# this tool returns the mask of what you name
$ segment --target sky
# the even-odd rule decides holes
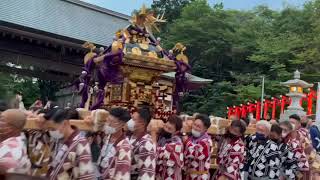
[[[259,5],[266,5],[270,7],[275,10],[281,10],[284,6],[288,5],[300,7],[307,1],[310,1],[308,0],[208,0],[210,4],[220,3],[221,2],[223,3],[225,8],[227,9],[231,9],[246,10],[251,9]],[[151,5],[153,0],[81,0],[83,1],[103,7],[111,10],[125,14],[130,15],[133,10],[138,9],[144,4],[147,6]]]

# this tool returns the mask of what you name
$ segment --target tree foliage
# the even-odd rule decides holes
[[[205,78],[213,79],[213,83],[202,89],[191,93],[184,98],[184,111],[190,113],[197,112],[210,113],[219,116],[226,116],[226,106],[234,105],[259,99],[261,95],[261,75],[266,77],[265,92],[267,97],[278,96],[287,92],[287,88],[280,86],[280,82],[292,78],[293,72],[298,68],[302,73],[302,78],[311,83],[318,81],[320,64],[320,0],[316,0],[306,3],[304,7],[300,8],[288,6],[279,12],[262,5],[247,11],[225,10],[222,4],[210,6],[206,0],[193,0],[183,6],[179,16],[169,16],[167,30],[160,35],[164,40],[165,48],[172,48],[177,41],[187,45],[187,53],[190,59],[193,74]],[[173,10],[162,1],[157,1],[156,5],[169,11]]]
[[[183,110],[188,113],[200,112],[222,116],[226,116],[226,106],[237,105],[245,102],[259,99],[261,95],[261,81],[263,75],[266,79],[265,91],[266,97],[278,96],[287,92],[287,88],[280,86],[280,82],[291,78],[294,71],[298,68],[302,73],[302,78],[311,83],[318,82],[320,75],[320,0],[310,0],[303,7],[299,8],[288,6],[279,11],[273,10],[265,6],[259,6],[251,10],[243,11],[224,9],[223,4],[209,5],[206,0],[154,0],[151,8],[158,14],[164,13],[168,23],[162,27],[161,33],[156,35],[161,37],[165,48],[170,49],[179,41],[187,46],[187,53],[193,74],[205,78],[212,79],[214,82],[203,88],[189,93],[183,100]],[[44,81],[34,81],[30,78],[22,78],[15,76],[0,74],[0,99],[10,95],[15,89],[23,92],[26,105],[31,104],[36,97],[40,94],[43,100],[54,99],[54,93],[60,85],[54,82]]]
[[[0,100],[7,100],[7,101],[15,97],[15,93],[20,92],[23,94],[23,101],[26,107],[30,106],[37,99],[39,95],[40,91],[38,84],[38,82],[34,79],[30,77],[23,77],[16,75],[8,74],[4,73],[0,73],[0,92],[1,90],[0,96]]]

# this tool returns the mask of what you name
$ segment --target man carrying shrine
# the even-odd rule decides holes
[[[31,170],[31,164],[29,159],[27,153],[26,145],[24,136],[21,133],[25,124],[26,120],[26,115],[22,111],[14,109],[10,109],[0,113],[0,173],[10,173],[29,174]]]
[[[44,117],[47,121],[47,122],[51,121],[52,125],[48,127],[49,133],[50,138],[61,142],[56,144],[51,151],[51,156],[50,160],[49,169],[47,173],[47,178],[52,180],[61,179],[77,179],[90,180],[95,178],[93,165],[92,163],[90,145],[86,138],[81,135],[79,130],[75,127],[70,125],[69,120],[73,113],[69,110],[60,108],[54,108],[44,115]]]
[[[114,108],[110,110],[107,122],[104,128],[104,132],[106,135],[103,140],[103,145],[101,151],[100,156],[97,162],[100,173],[100,179],[107,180],[115,179],[124,180],[130,180],[131,166],[131,157],[132,149],[130,144],[129,139],[126,135],[124,129],[126,127],[126,123],[131,119],[130,114],[126,109],[120,108]]]
[[[316,150],[313,148],[311,139],[309,131],[306,127],[307,126],[307,122],[308,120],[306,116],[303,116],[302,118],[298,115],[296,114],[294,114],[289,117],[289,121],[293,124],[295,128],[294,129],[297,133],[296,135],[297,139],[302,146],[303,150],[307,157],[309,164],[310,165],[311,165],[313,161],[312,154],[316,154]],[[308,171],[304,172],[306,177],[312,176],[311,175],[312,171]]]
[[[148,107],[140,108],[132,114],[132,119],[127,122],[128,129],[132,134],[130,138],[130,143],[132,146],[132,161],[131,176],[131,180],[155,180],[156,156],[156,145],[153,141],[151,135],[147,133],[147,127],[152,117],[151,113]]]
[[[180,131],[182,127],[182,120],[179,116],[171,115],[168,119],[163,128],[159,132],[158,144],[157,149],[157,154],[156,179],[159,180],[182,180],[183,155],[183,143],[179,135]]]
[[[308,178],[309,167],[309,163],[307,157],[305,153],[302,145],[298,139],[298,136],[293,123],[291,123],[288,121],[284,121],[280,123],[280,127],[281,127],[283,131],[282,133],[282,137],[284,141],[291,150],[293,153],[293,157],[297,159],[298,163],[298,170],[300,173],[301,174],[297,175],[299,177]]]
[[[248,171],[249,179],[254,180],[259,179],[266,180],[275,179],[279,179],[280,173],[280,153],[278,150],[279,146],[268,138],[270,133],[271,126],[269,122],[264,120],[259,120],[256,125],[256,134],[248,136],[245,141],[246,145],[246,163],[244,167],[244,171]]]
[[[278,144],[281,160],[279,168],[281,169],[280,176],[280,178],[281,180],[286,179],[296,179],[298,170],[298,159],[294,157],[294,155],[292,149],[285,143],[284,142],[282,138],[282,133],[283,131],[279,124],[273,124],[271,127],[271,131],[269,136],[271,140],[277,144]]]
[[[305,116],[301,119],[298,115],[294,114],[289,117],[289,121],[294,125],[295,128],[293,129],[296,130],[297,134],[297,138],[302,146],[307,156],[310,156],[311,152],[314,150],[312,144],[309,131],[306,127],[307,126],[307,122],[308,120],[306,116]]]
[[[246,130],[246,125],[244,121],[240,120],[234,120],[231,124],[223,138],[218,151],[218,155],[217,160],[218,168],[217,173],[214,178],[214,180],[228,179],[239,180],[241,179],[240,173],[240,169],[243,165],[245,157],[244,158],[245,150],[245,145],[243,141],[244,134]]]
[[[187,173],[186,180],[206,180],[210,178],[209,172],[211,159],[211,154],[212,142],[211,137],[206,133],[211,124],[209,117],[207,115],[199,114],[195,116],[195,120],[192,126],[192,135],[186,139],[185,144],[184,156],[185,160],[185,172]]]

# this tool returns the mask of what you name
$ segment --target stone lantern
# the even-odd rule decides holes
[[[303,89],[313,87],[313,84],[310,84],[300,79],[300,73],[297,69],[294,73],[294,78],[293,80],[289,80],[285,82],[283,82],[280,84],[289,87],[289,93],[287,94],[286,95],[291,98],[291,103],[284,112],[284,113],[280,115],[280,121],[283,121],[288,120],[290,115],[295,114],[299,115],[301,117],[306,115],[306,113],[300,104],[301,99],[305,97],[305,96],[303,93]]]

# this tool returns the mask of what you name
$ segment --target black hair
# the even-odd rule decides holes
[[[137,112],[144,121],[145,121],[146,125],[147,126],[150,122],[152,118],[152,113],[150,109],[151,108],[146,107],[142,107],[138,109]]]
[[[289,128],[290,131],[294,130],[293,129],[293,125],[288,121],[282,121],[282,123],[281,121],[279,125],[281,125],[279,126],[283,125]]]
[[[50,100],[50,106],[46,108],[50,110],[52,109],[59,108],[58,103],[51,101]]]
[[[183,122],[181,118],[179,116],[175,115],[171,115],[171,117],[170,115],[167,121],[168,122],[174,125],[175,125],[176,131],[180,131],[181,130],[183,126]]]
[[[68,120],[69,119],[67,115],[68,114],[66,110],[61,108],[54,108],[50,110],[44,115],[44,118],[47,120],[51,120],[56,123],[60,123],[64,121],[64,120]]]
[[[31,107],[28,109],[34,112],[42,110],[42,108],[40,107]]]
[[[80,119],[80,116],[77,110],[75,109],[65,109],[66,113],[67,119],[74,119],[72,120]]]
[[[43,114],[41,113],[45,114],[48,113],[49,110],[47,109],[43,109],[43,108],[39,110],[37,114]]]
[[[290,115],[289,118],[290,119],[294,119],[300,122],[301,120],[300,116],[296,114],[292,114],[294,115]]]
[[[271,127],[271,132],[274,132],[278,134],[279,135],[283,134],[282,133],[282,127],[281,129],[280,125],[276,124],[273,124]]]
[[[112,108],[110,111],[110,115],[111,115],[119,119],[120,121],[127,122],[131,119],[130,112],[129,114],[128,110],[125,109],[120,107],[116,107],[118,108]]]
[[[231,125],[232,127],[236,127],[240,129],[240,132],[243,136],[246,130],[246,125],[245,121],[241,120],[234,120],[231,122]]]
[[[246,126],[249,126],[250,122],[250,121],[249,117],[247,117],[242,120],[245,122]]]
[[[200,114],[196,115],[195,119],[200,119],[203,123],[206,128],[209,128],[211,126],[211,122],[209,117],[207,115],[203,114]]]
[[[7,110],[8,108],[9,110],[9,106],[7,102],[0,100],[0,112],[3,111]]]

